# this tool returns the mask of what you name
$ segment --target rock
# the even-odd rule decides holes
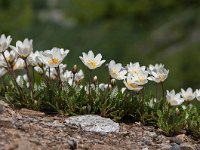
[[[164,145],[159,149],[164,150],[170,150],[171,146],[169,145]]]
[[[119,132],[119,124],[115,122],[108,118],[104,118],[100,116],[96,115],[83,115],[81,116],[73,116],[66,119],[65,122],[66,125],[72,127],[80,128],[86,131],[97,132],[103,132],[107,133],[112,132]]]
[[[44,125],[55,127],[64,127],[64,124],[60,123],[58,120],[54,120],[56,121],[50,122],[45,123],[47,122],[43,122]]]
[[[178,135],[175,137],[170,138],[170,141],[176,143],[180,145],[182,143],[186,141],[187,141],[187,136],[185,134],[182,134]]]
[[[0,100],[0,106],[9,107],[9,104],[8,104],[2,100]]]
[[[170,150],[180,150],[180,146],[179,145],[175,143],[171,143],[171,145]]]
[[[191,143],[185,142],[186,143],[182,143],[180,146],[181,150],[195,150],[195,148]]]
[[[13,122],[10,118],[6,119],[7,118],[1,118],[0,121],[0,127],[11,128],[13,126]]]
[[[151,146],[149,145],[153,145],[155,144],[151,141],[153,140],[146,140],[144,141],[146,145]]]
[[[69,143],[69,148],[70,150],[74,150],[77,149],[78,145],[78,143],[76,139],[72,138],[70,140],[69,138],[68,145]]]
[[[24,108],[20,109],[20,114],[30,116],[39,116],[37,117],[41,116],[45,116],[45,113],[32,110],[26,109],[27,108]]]
[[[29,150],[27,149],[32,150],[36,150],[36,144],[30,142],[26,140],[20,139],[16,140],[14,142],[7,145],[5,145],[4,149],[11,150],[11,149],[18,150]]]

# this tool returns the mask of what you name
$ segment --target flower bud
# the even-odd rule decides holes
[[[112,89],[112,85],[109,84],[108,87],[109,91],[110,90]]]
[[[72,69],[72,73],[75,74],[77,73],[77,65],[74,65]]]
[[[96,85],[97,85],[97,80],[98,80],[97,76],[94,76],[93,80],[93,84]]]
[[[176,109],[175,112],[176,110],[176,115],[179,116],[180,115],[180,111],[177,107]]]
[[[114,87],[116,84],[116,80],[115,79],[111,79],[111,85]]]

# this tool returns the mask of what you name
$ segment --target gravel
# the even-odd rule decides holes
[[[180,149],[187,150],[200,149],[200,141],[196,141],[185,135],[180,135],[179,137],[184,137],[181,142],[175,142],[170,139],[173,137],[166,137],[159,132],[153,127],[149,127],[143,126],[139,123],[128,123],[130,124],[120,123],[119,125],[115,124],[120,128],[114,132],[99,132],[101,133],[95,132],[86,131],[79,127],[69,126],[66,125],[67,116],[59,116],[45,115],[44,113],[25,109],[18,110],[14,110],[10,108],[8,104],[7,104],[0,100],[0,150],[25,150],[29,149],[38,150],[43,150],[47,149],[50,150],[61,149],[96,150],[108,149],[111,150],[124,150],[129,149],[140,150],[156,150],[158,149],[163,150],[167,150],[171,149],[176,150]]]

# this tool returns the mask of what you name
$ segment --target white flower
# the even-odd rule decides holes
[[[42,66],[43,63],[41,53],[40,51],[36,51],[33,53],[32,51],[31,53],[27,59],[29,64],[32,66]]]
[[[184,105],[182,105],[182,109],[185,110],[188,108]]]
[[[91,51],[89,51],[88,54],[87,54],[83,52],[82,55],[84,56],[80,57],[82,56],[79,57],[84,64],[85,65],[90,69],[92,70],[97,68],[101,66],[105,61],[106,60],[100,60],[102,59],[102,55],[101,54],[97,54],[97,56],[95,57],[93,52]]]
[[[66,65],[64,64],[60,64],[59,68],[59,72],[61,81],[63,82],[69,80],[67,79],[71,77],[71,70],[70,72],[66,70]],[[58,70],[55,68],[50,68],[46,66],[44,70],[47,72],[45,73],[48,78],[49,76],[51,80],[52,79],[54,80],[58,78],[59,78],[58,74]],[[50,76],[49,75],[49,68],[50,70]],[[42,70],[38,70],[39,72]]]
[[[16,80],[18,85],[22,88],[24,87],[25,84],[28,89],[29,85],[29,84],[27,75],[22,75],[24,76],[20,75],[18,76],[17,76]]]
[[[129,73],[133,76],[138,74],[140,70],[145,71],[146,67],[144,66],[140,66],[139,62],[134,63],[134,64],[130,62],[130,64],[127,64],[126,68]]]
[[[32,42],[34,41],[26,39],[22,42],[23,41],[17,41],[16,43],[16,47],[12,46],[10,46],[12,49],[16,51],[16,52],[19,56],[19,57],[23,58],[27,58],[31,53],[33,51],[33,47]]]
[[[13,65],[13,70],[24,69],[25,65],[24,60],[20,58],[16,59],[16,60]]]
[[[127,88],[128,89],[132,91],[139,92],[143,87],[136,84],[131,74],[129,73],[127,77],[124,81],[124,83]]]
[[[45,65],[42,59],[42,52],[40,51],[36,51],[35,53],[31,53],[29,57],[26,59],[28,59],[28,63],[34,67],[34,70],[41,74],[44,74],[45,69],[44,71]]]
[[[197,100],[200,101],[200,89],[196,89],[195,94]]]
[[[17,59],[17,55],[15,51],[11,50],[11,51],[6,50],[4,53],[5,59],[1,53],[0,58],[0,66],[3,67],[8,68],[8,67],[6,62],[7,60],[8,63],[12,65],[15,60]],[[4,60],[6,59],[6,61]]]
[[[146,85],[144,84],[148,83],[148,72],[147,71],[139,70],[138,73],[132,76],[134,81],[134,83],[136,83],[138,85]]]
[[[76,73],[75,76],[75,81],[78,82],[79,82],[84,79],[84,74],[82,70],[78,70],[80,71]]]
[[[68,49],[64,50],[63,48],[57,48],[57,47],[52,48],[51,50],[46,50],[45,53],[51,54],[54,55],[54,53],[57,53],[57,55],[60,55],[60,54],[63,55],[64,57],[67,56],[68,53],[69,53],[69,50]],[[59,51],[59,52],[58,51]],[[57,52],[58,52],[58,53]]]
[[[194,94],[192,88],[188,88],[186,91],[183,89],[181,89],[181,95],[184,99],[186,101],[190,101],[194,99],[195,97],[195,92]]]
[[[34,70],[39,73],[42,74],[44,73],[41,67],[36,66],[35,68],[34,66]]]
[[[150,64],[148,68],[147,68],[150,74],[151,74],[151,71],[155,71],[161,69],[159,68],[164,68],[164,64],[158,64],[152,65]]]
[[[59,70],[60,78],[62,82],[69,80],[67,79],[71,77],[71,71],[66,70],[66,66],[68,65],[64,64],[60,64],[59,66]],[[47,66],[43,69],[45,70],[45,74],[48,78],[49,76],[51,80],[52,78],[53,80],[59,78],[58,74],[58,70],[55,68],[51,68],[47,67]],[[34,67],[38,69],[35,71],[37,71],[42,74],[43,73],[42,68]],[[50,72],[49,71],[50,68]]]
[[[61,63],[65,57],[66,57],[69,52],[69,50],[65,50],[64,52],[64,49],[56,48],[55,47],[51,50],[48,50],[43,52],[42,55],[42,59],[43,63],[49,67],[58,67]]]
[[[22,76],[20,75],[18,76],[17,76],[16,80],[18,85],[22,88],[23,88],[24,82],[24,80]]]
[[[167,102],[172,106],[174,106],[182,104],[184,101],[184,100],[185,99],[181,98],[181,94],[179,93],[175,94],[175,91],[173,90],[169,92],[167,89],[167,96],[166,94]]]
[[[0,68],[0,77],[1,77],[7,73],[7,70],[4,68]]]
[[[123,68],[121,63],[115,63],[114,59],[113,61],[112,59],[108,65],[109,73],[111,77],[118,80],[122,80],[126,78],[126,76],[125,76],[127,72],[124,68]]]
[[[127,87],[122,87],[121,91],[123,95],[124,91],[125,93],[126,88]]]
[[[150,75],[153,75],[149,77],[148,76],[148,80],[155,81],[157,83],[163,82],[167,79],[169,72],[169,70],[167,70],[163,67],[165,66],[161,64],[160,65],[156,64],[155,66],[150,65],[148,71]]]
[[[62,82],[69,81],[71,78],[72,80],[72,72],[67,70],[66,71],[60,74],[60,77]],[[71,85],[71,84],[70,83],[70,85]]]
[[[9,46],[12,40],[12,38],[10,36],[6,37],[3,33],[0,38],[0,51],[1,53],[5,51]]]
[[[155,103],[157,102],[157,99],[155,98],[151,98],[148,103],[149,107],[153,108]]]
[[[60,73],[60,77],[62,82],[68,81],[67,82],[70,84],[68,85],[72,85],[73,79],[73,75],[72,71],[65,70],[67,71]],[[84,77],[83,71],[81,69],[80,71],[76,73],[74,77],[74,81],[76,84],[80,83],[80,82]]]
[[[4,53],[5,57],[5,59],[4,59],[3,55],[0,55],[0,67],[2,67],[8,69],[10,66],[13,70],[22,69],[23,69],[25,65],[24,61],[20,58],[17,58],[17,55],[15,51],[11,50],[10,52],[6,50]],[[7,64],[8,61],[9,67]],[[6,59],[6,62],[5,60]]]
[[[62,62],[59,66],[60,74],[61,74],[66,71],[67,65],[66,64],[62,64]]]
[[[47,67],[45,69],[46,70],[46,73],[45,73],[47,77],[48,77],[53,80],[57,79],[57,72],[55,68],[49,68]],[[50,69],[50,72],[49,72],[49,69]],[[50,73],[50,74],[49,74]]]
[[[102,83],[99,84],[99,88],[101,91],[105,91],[108,87],[108,84]]]

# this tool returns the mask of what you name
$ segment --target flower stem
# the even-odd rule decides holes
[[[156,82],[156,100],[158,100],[158,84]]]
[[[57,68],[56,66],[57,76],[58,74],[59,85],[62,92],[62,83],[60,75],[60,69],[59,64]]]
[[[111,82],[112,78],[109,74],[109,80],[107,89],[108,93],[111,86]]]
[[[92,71],[93,70],[89,69],[89,96],[90,102],[92,105],[91,98],[91,81]]]
[[[25,58],[24,60],[25,64],[25,68],[28,79],[30,85],[31,91],[32,89],[32,83],[31,78],[29,73],[28,68],[27,60]]]
[[[25,64],[25,68],[28,79],[30,85],[31,95],[32,100],[33,98],[33,87],[30,75],[28,70],[28,66],[26,58],[24,60]]]
[[[165,119],[166,123],[167,123],[169,116],[171,106],[168,102],[167,104],[167,108],[165,116]]]
[[[145,85],[142,90],[142,107],[141,105],[142,108],[141,110],[143,114],[144,112],[144,108],[145,96]]]
[[[75,79],[75,73],[73,73],[72,82],[72,87],[74,87]]]
[[[164,84],[165,83],[161,82],[162,89],[162,93],[163,99],[163,101],[165,97],[165,93]]]
[[[32,82],[34,87],[34,85],[35,79],[34,81],[35,77],[34,67],[32,65]]]
[[[50,66],[48,69],[49,77],[50,79]]]
[[[8,68],[8,72],[10,73],[10,76],[12,76],[14,82],[20,95],[20,97],[24,98],[23,97],[22,90],[19,86],[16,80],[16,77],[12,67],[11,66],[8,62],[5,56],[4,52],[2,52],[2,54],[6,63]]]
[[[131,97],[132,102],[133,102],[134,96],[134,92],[132,91],[130,91]]]

